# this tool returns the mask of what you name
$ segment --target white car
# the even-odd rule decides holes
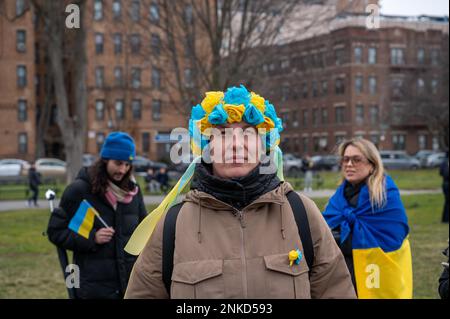
[[[428,157],[426,161],[426,167],[431,168],[433,168],[440,167],[441,163],[446,160],[446,153],[442,152],[434,154],[433,154],[429,156]]]
[[[37,173],[38,172],[43,176],[63,176],[66,174],[67,170],[66,166],[67,166],[65,162],[61,160],[53,158],[40,158],[42,159],[38,159],[35,163]]]
[[[30,165],[27,161],[19,159],[3,159],[1,160],[0,161],[0,176],[15,176],[26,175],[30,166]]]

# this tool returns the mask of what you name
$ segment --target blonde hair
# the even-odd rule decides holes
[[[382,162],[381,157],[375,145],[371,142],[365,139],[361,138],[352,138],[341,143],[338,148],[338,156],[344,156],[345,151],[348,146],[354,146],[366,157],[369,162],[373,167],[373,171],[369,176],[367,180],[367,184],[369,191],[371,203],[372,207],[382,208],[386,203],[386,189],[385,182],[384,167]]]

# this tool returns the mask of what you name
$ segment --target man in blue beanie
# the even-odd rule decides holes
[[[132,174],[132,162],[135,157],[135,145],[131,136],[122,132],[113,132],[106,138],[100,153],[100,158],[91,167],[81,169],[75,181],[66,188],[61,199],[60,206],[52,213],[49,221],[47,233],[50,241],[59,247],[73,251],[74,262],[80,269],[80,286],[76,290],[76,298],[90,299],[95,298],[119,299],[123,297],[136,257],[128,254],[124,251],[124,247],[134,230],[145,217],[146,212],[141,191]],[[87,238],[68,228],[71,221],[83,201],[87,201],[99,214],[101,218],[94,218],[92,227]]]

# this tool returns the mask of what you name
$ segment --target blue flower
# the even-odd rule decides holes
[[[251,125],[255,126],[259,124],[264,122],[264,117],[261,112],[254,105],[250,104],[246,107],[246,109],[243,116],[244,121]]]
[[[281,119],[277,117],[274,122],[275,126],[275,127],[278,131],[280,134],[284,129],[283,124]]]
[[[200,104],[197,104],[196,106],[192,108],[191,117],[194,120],[198,120],[202,119],[205,115],[206,113]]]
[[[227,121],[228,115],[221,104],[218,104],[209,115],[208,118],[208,120],[211,124],[215,125],[219,125],[223,124]]]
[[[246,107],[250,102],[250,97],[251,99],[250,92],[242,85],[239,87],[234,87],[228,88],[224,96],[224,100],[226,104],[231,104],[238,105],[242,104]]]
[[[276,123],[277,115],[274,107],[271,103],[266,100],[265,103],[266,107],[265,112],[264,114],[268,117],[272,119],[276,125]]]

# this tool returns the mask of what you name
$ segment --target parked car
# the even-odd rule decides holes
[[[58,159],[52,158],[42,158],[40,159],[39,159],[35,162],[36,170],[39,173],[43,176],[46,177],[50,176],[54,177],[58,177],[65,176],[67,172],[67,166],[66,162],[63,161]]]
[[[90,154],[83,154],[82,160],[83,166],[84,167],[90,167],[97,159],[98,158],[94,155]]]
[[[314,156],[310,159],[312,160],[314,164],[313,169],[318,171],[327,170],[338,171],[339,169],[339,156],[333,155],[322,155],[318,156]]]
[[[167,164],[160,162],[156,162],[142,156],[136,156],[134,160],[133,159],[133,164],[134,170],[138,175],[146,173],[149,168],[151,168],[155,170],[159,170],[161,168],[167,168]]]
[[[9,159],[4,159],[0,160],[0,176],[15,176],[26,175],[30,166],[30,165],[27,161],[20,159],[15,159],[11,158]]]
[[[433,154],[428,157],[426,163],[426,167],[429,168],[433,168],[440,167],[441,163],[446,160],[446,153],[442,152],[439,153]]]
[[[438,153],[436,151],[430,150],[420,150],[413,156],[418,160],[419,160],[421,168],[422,167],[426,167],[427,163],[427,159],[430,155]]]
[[[420,168],[420,162],[415,157],[409,156],[406,152],[402,151],[380,151],[381,158],[384,166],[387,169],[416,169]]]
[[[284,154],[283,157],[283,168],[286,175],[289,176],[295,177],[299,175],[300,175],[302,166],[303,165],[302,160],[303,159],[298,158],[292,154]]]

